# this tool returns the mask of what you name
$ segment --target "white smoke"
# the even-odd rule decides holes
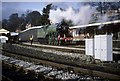
[[[108,21],[108,17],[107,13],[105,14],[99,15],[98,20],[97,22],[101,22],[102,23]]]
[[[104,26],[102,23],[108,21],[109,19],[107,13],[106,14],[100,15],[98,19],[98,23],[99,22],[102,24],[97,28],[100,29]]]
[[[89,24],[90,20],[91,22],[92,16],[96,10],[96,8],[94,8],[89,5],[85,5],[85,6],[80,7],[78,11],[75,10],[71,7],[70,7],[65,10],[64,11],[58,8],[57,10],[50,10],[49,19],[50,19],[52,23],[60,23],[63,19],[67,20],[71,20],[73,23],[74,24],[76,25]]]

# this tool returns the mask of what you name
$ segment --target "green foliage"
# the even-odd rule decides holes
[[[10,31],[15,31],[17,28],[17,26],[18,28],[21,23],[21,21],[19,17],[18,18],[18,13],[13,13],[15,14],[10,15],[8,22],[8,27],[6,28]]]
[[[37,26],[42,24],[40,23],[39,23],[41,16],[41,14],[37,11],[33,11],[29,13],[28,13],[26,17],[26,21],[27,23],[31,23],[32,26]]]
[[[2,21],[0,21],[0,28],[2,28]]]
[[[5,29],[7,29],[8,20],[7,19],[3,19],[5,20],[2,20],[2,27]]]
[[[48,4],[44,9],[43,7],[43,13],[41,19],[41,21],[42,25],[50,24],[49,16],[50,10],[52,6],[52,4]]]
[[[35,26],[46,25],[50,24],[49,16],[50,10],[52,6],[52,4],[48,4],[45,8],[43,8],[42,16],[38,11],[35,11],[27,10],[25,14],[22,14],[19,18],[18,13],[14,13],[10,15],[9,19],[3,19],[2,22],[2,27],[10,31],[16,31],[18,29],[23,30],[27,29],[24,27],[28,24],[32,24],[30,25]]]

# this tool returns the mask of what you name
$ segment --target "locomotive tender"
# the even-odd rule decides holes
[[[29,28],[25,30],[20,32],[19,35],[20,42],[21,41],[25,41],[26,42],[27,40],[27,43],[32,35],[33,37],[33,41],[40,42],[41,44],[45,44],[58,45],[63,45],[70,44],[71,43],[73,38],[69,31],[69,27],[63,24],[51,24],[53,25],[38,26]]]

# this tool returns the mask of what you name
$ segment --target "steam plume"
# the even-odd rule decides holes
[[[74,24],[76,25],[89,24],[90,20],[91,21],[93,13],[97,10],[89,5],[86,5],[81,7],[80,6],[79,10],[75,10],[71,7],[67,8],[66,10],[62,10],[58,8],[57,10],[50,10],[50,17],[49,18],[52,22],[53,23],[58,23],[62,21],[63,19],[67,20],[71,20],[73,23]]]

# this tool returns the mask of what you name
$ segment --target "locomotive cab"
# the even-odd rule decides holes
[[[58,36],[59,45],[63,45],[70,44],[70,43],[72,40],[72,35],[70,35],[69,30],[69,29],[68,25],[64,22],[61,23],[63,24],[58,25],[56,29],[57,29],[58,34],[57,38]]]

